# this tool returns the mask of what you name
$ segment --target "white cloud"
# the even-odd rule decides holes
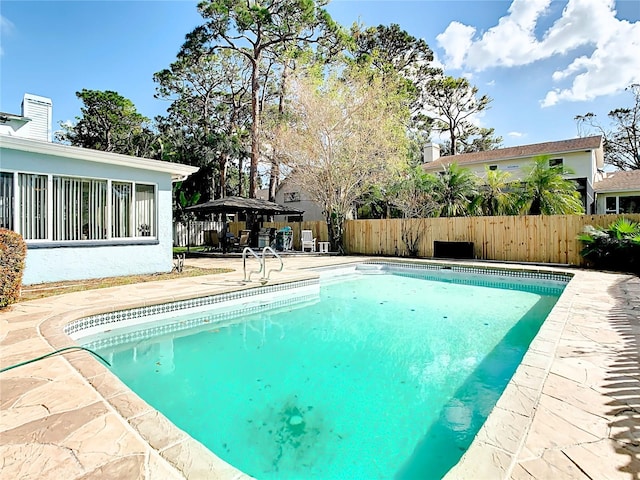
[[[569,88],[555,89],[547,94],[541,106],[551,106],[561,101],[580,101],[591,100],[600,96],[612,94],[622,90],[631,84],[640,82],[640,22],[632,23],[610,18],[601,23],[600,32],[596,47],[590,56],[583,56],[576,58],[563,70],[559,70],[553,73],[553,80],[559,81],[569,78],[573,81]]]
[[[498,24],[477,37],[475,27],[452,22],[443,33],[437,36],[437,40],[445,51],[447,68],[468,68],[478,71],[493,67],[507,67],[525,65],[556,56],[567,56],[569,63],[566,67],[553,73],[552,80],[556,82],[568,81],[572,85],[567,88],[556,88],[548,92],[541,105],[550,106],[560,101],[572,101],[587,100],[620,91],[632,83],[640,82],[640,22],[632,23],[616,18],[614,0],[569,0],[558,19],[538,39],[535,32],[542,17],[547,13],[551,0],[513,0],[507,15],[499,19]],[[591,49],[590,53],[573,59],[570,55],[578,47]]]
[[[3,36],[9,34],[13,31],[14,27],[14,24],[5,17],[1,15],[0,16],[0,32]],[[0,56],[4,55],[4,50],[0,41]]]
[[[524,134],[520,132],[515,131],[511,131],[510,133],[509,131],[507,135],[511,137],[517,137],[517,138],[525,136],[524,135]]]
[[[472,38],[477,30],[473,27],[464,25],[454,20],[443,33],[439,34],[436,38],[445,51],[447,58],[447,66],[456,69],[461,68],[464,63],[466,55],[472,44]]]

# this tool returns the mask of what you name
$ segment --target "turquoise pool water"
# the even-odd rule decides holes
[[[317,298],[273,310],[266,307],[256,314],[209,323],[195,330],[163,335],[97,351],[111,359],[114,372],[135,392],[219,456],[248,474],[261,479],[372,479],[376,478],[439,479],[459,461],[510,379],[539,328],[556,301],[562,287],[540,288],[541,282],[520,282],[503,289],[505,278],[490,281],[462,275],[448,275],[445,282],[431,279],[433,275],[408,274],[362,275],[323,284]],[[194,318],[192,314],[174,322]]]

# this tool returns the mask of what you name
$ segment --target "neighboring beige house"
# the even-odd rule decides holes
[[[606,177],[595,183],[594,187],[596,191],[596,213],[616,214],[625,213],[640,213],[640,170],[633,170],[631,171],[619,171],[608,173]]]
[[[583,201],[586,213],[595,213],[596,202],[594,184],[604,178],[604,159],[602,137],[598,136],[587,137],[519,146],[450,156],[440,157],[439,152],[439,146],[435,144],[426,144],[424,151],[424,169],[428,172],[435,173],[444,169],[447,165],[455,163],[462,167],[467,168],[480,177],[485,177],[485,166],[492,170],[500,170],[510,172],[514,181],[522,179],[526,171],[526,166],[531,164],[534,158],[540,156],[548,156],[550,166],[562,165],[574,172],[565,176],[576,182]]]
[[[574,172],[565,176],[576,182],[587,214],[624,213],[640,213],[640,171],[626,171],[604,172],[604,162],[603,141],[601,135],[525,145],[472,153],[441,157],[439,145],[430,143],[425,146],[423,167],[427,172],[436,173],[443,170],[449,164],[456,163],[481,177],[486,175],[485,166],[493,170],[502,170],[511,173],[513,181],[522,179],[526,171],[525,167],[532,164],[534,158],[540,156],[548,156],[550,165],[562,165]],[[276,202],[304,210],[304,221],[325,220],[322,208],[310,199],[307,193],[290,179],[285,179],[281,184],[276,194]],[[280,216],[275,219],[281,221],[297,221],[294,217]],[[267,199],[268,193],[264,189],[258,196]]]
[[[309,198],[308,193],[302,189],[290,178],[285,178],[280,184],[276,192],[275,202],[281,205],[292,207],[304,211],[302,218],[298,215],[279,215],[275,217],[275,221],[295,222],[302,221],[325,221],[326,219],[322,207]],[[268,200],[268,190],[264,189],[258,192],[258,197],[264,199]]]

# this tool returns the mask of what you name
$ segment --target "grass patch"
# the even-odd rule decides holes
[[[173,254],[192,253],[204,252],[207,251],[207,247],[203,246],[190,246],[188,249],[185,245],[185,247],[175,247],[174,245],[173,250]]]
[[[72,281],[55,282],[24,286],[21,292],[20,301],[25,301],[39,299],[57,295],[80,291],[132,284],[197,276],[226,273],[233,271],[232,269],[217,268],[213,269],[207,269],[196,267],[184,266],[182,273],[175,272],[141,275],[136,275]]]

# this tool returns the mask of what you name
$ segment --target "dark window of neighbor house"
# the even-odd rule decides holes
[[[613,214],[617,213],[617,197],[606,197],[606,199],[605,204],[606,202],[605,209],[606,207],[605,213],[609,214]]]
[[[0,172],[0,228],[13,229],[14,196],[13,191],[13,174],[6,172]]]
[[[299,202],[300,200],[300,192],[285,192],[284,195],[284,202]]]
[[[493,171],[498,170],[498,166],[496,165],[490,165],[489,168],[489,170]]]
[[[302,216],[288,216],[287,218],[287,222],[292,223],[297,222],[301,222],[303,221]]]
[[[549,159],[549,166],[551,167],[555,167],[559,166],[562,167],[563,165],[563,159],[561,158],[553,158]]]
[[[619,213],[640,213],[640,196],[620,196],[619,199]]]

